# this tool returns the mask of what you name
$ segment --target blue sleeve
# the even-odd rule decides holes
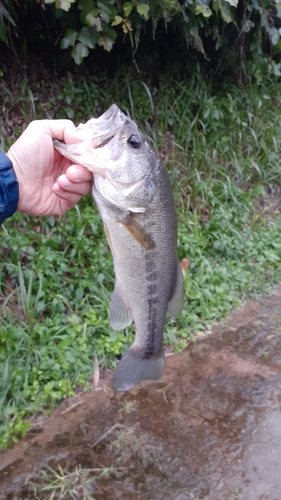
[[[12,216],[17,209],[19,198],[19,189],[18,184],[12,163],[8,157],[2,152],[0,152],[0,224],[2,224],[8,217]]]

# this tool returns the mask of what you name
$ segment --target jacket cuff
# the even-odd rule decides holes
[[[16,176],[13,167],[11,160],[2,152],[0,152],[0,224],[2,224],[7,218],[12,216],[17,209],[19,198],[19,188]]]

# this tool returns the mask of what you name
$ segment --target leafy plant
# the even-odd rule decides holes
[[[67,49],[78,66],[93,50],[102,47],[106,52],[110,52],[119,40],[129,42],[136,68],[135,52],[142,41],[149,42],[151,38],[166,38],[171,50],[176,35],[176,47],[184,42],[187,50],[183,52],[183,59],[195,49],[207,59],[214,61],[220,60],[226,69],[231,67],[232,72],[239,72],[240,81],[247,79],[246,59],[250,59],[252,65],[251,74],[259,78],[259,68],[263,67],[263,72],[280,75],[280,30],[281,6],[279,0],[266,1],[260,0],[241,1],[238,6],[238,0],[161,0],[132,0],[128,1],[110,0],[60,0],[46,0],[39,4],[34,0],[30,0],[23,6],[10,0],[1,0],[0,5],[0,39],[16,53],[17,37],[24,39],[24,51],[34,47],[34,40],[40,42],[41,52],[56,54],[58,45],[63,50]],[[27,26],[26,17],[32,20]]]
[[[12,0],[1,0],[0,3],[0,39],[8,45],[8,27],[13,26],[11,27],[16,27],[16,25],[17,17],[15,8],[14,3]]]

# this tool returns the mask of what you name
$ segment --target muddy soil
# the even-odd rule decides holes
[[[160,500],[281,500],[281,286],[272,295],[255,302],[248,302],[240,309],[233,312],[224,324],[216,326],[211,334],[191,345],[182,354],[167,356],[165,375],[158,382],[147,382],[127,393],[115,395],[110,386],[110,376],[105,376],[98,388],[64,402],[49,416],[37,416],[33,420],[30,432],[22,441],[7,451],[0,453],[0,500],[34,498],[24,484],[27,475],[33,473],[35,467],[41,469],[48,465],[55,468],[59,465],[66,471],[73,471],[76,466],[91,468],[115,467],[119,470],[107,479],[97,479],[94,499]]]

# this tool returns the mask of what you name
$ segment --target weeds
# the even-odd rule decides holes
[[[114,463],[118,464],[119,463],[130,468],[135,467],[144,469],[149,466],[149,465],[158,461],[158,454],[151,435],[147,433],[140,432],[139,433],[135,427],[126,427],[126,428],[117,430],[115,434],[115,439],[112,440],[109,447],[113,457],[114,457]]]
[[[80,79],[48,83],[38,82],[29,87],[27,83],[11,92],[2,84],[2,145],[7,147],[21,131],[26,122],[35,117],[72,117],[77,124],[93,115],[98,116],[114,101],[136,120],[167,166],[172,180],[178,215],[178,258],[188,260],[190,266],[185,269],[185,309],[176,322],[167,319],[164,341],[179,352],[196,333],[209,328],[248,296],[255,296],[281,279],[281,234],[280,197],[276,188],[280,182],[281,165],[279,152],[281,143],[280,120],[281,97],[280,86],[271,82],[241,90],[227,84],[213,93],[211,83],[195,70],[184,79],[172,82],[161,77],[157,87],[150,86],[143,77],[139,82],[120,72],[110,83],[102,77],[90,80]],[[0,382],[0,446],[4,447],[27,431],[27,416],[72,395],[78,383],[87,389],[94,370],[94,359],[98,359],[100,368],[114,367],[117,355],[122,354],[133,340],[134,331],[132,327],[120,333],[109,329],[107,312],[114,281],[112,258],[105,237],[101,221],[89,196],[64,216],[39,218],[18,214],[1,226],[0,281],[0,370],[3,375]],[[122,413],[134,411],[128,406]]]
[[[36,471],[33,475],[26,480],[25,484],[28,490],[27,494],[29,499],[46,500],[71,500],[95,500],[94,493],[103,493],[97,483],[99,479],[110,476],[114,477],[118,477],[119,469],[114,467],[89,469],[78,466],[73,472],[65,472],[59,465],[57,471],[49,467],[45,470]]]
[[[125,400],[123,408],[120,409],[119,412],[120,417],[122,417],[123,413],[125,415],[128,415],[136,411],[136,405],[134,401]]]
[[[36,470],[26,479],[23,491],[24,498],[31,500],[61,500],[65,499],[86,500],[95,500],[97,494],[103,494],[102,487],[104,480],[124,480],[127,476],[131,476],[145,470],[147,467],[156,465],[160,468],[158,455],[160,455],[158,447],[154,443],[151,435],[142,432],[140,428],[135,426],[129,427],[116,423],[94,443],[93,448],[105,441],[107,453],[113,465],[98,467],[100,468],[87,468],[80,465],[76,466],[74,470],[64,470],[59,464],[55,470],[50,467],[40,470]]]

